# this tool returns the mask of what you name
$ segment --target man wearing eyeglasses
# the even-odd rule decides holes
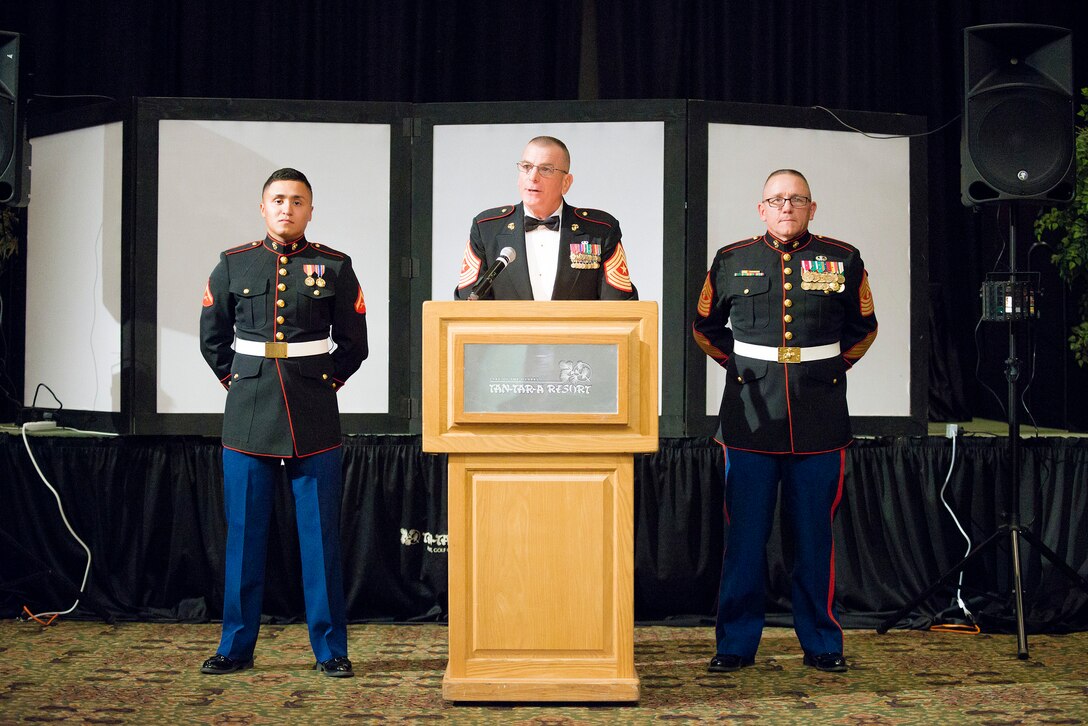
[[[474,217],[462,262],[455,297],[467,300],[477,283],[486,276],[504,248],[512,248],[515,253],[514,261],[495,278],[489,290],[480,296],[485,299],[532,300],[636,300],[638,292],[631,281],[617,219],[600,210],[574,207],[566,203],[564,196],[573,183],[568,149],[560,139],[540,135],[528,142],[521,161],[516,163],[521,203],[489,209]]]
[[[716,623],[716,652],[707,670],[727,673],[752,664],[760,641],[765,615],[765,551],[781,481],[783,526],[792,530],[794,542],[792,605],[794,628],[804,653],[803,664],[825,671],[846,672],[841,628],[834,607],[834,546],[831,523],[842,497],[846,447],[852,442],[846,394],[846,372],[863,356],[877,335],[877,322],[865,267],[857,249],[843,242],[807,231],[816,209],[807,180],[800,172],[784,168],[769,175],[757,208],[767,233],[723,247],[715,256],[700,295],[692,334],[702,350],[727,370],[717,438],[725,453],[725,516],[727,531]]]

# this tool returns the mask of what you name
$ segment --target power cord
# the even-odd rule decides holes
[[[868,138],[879,140],[922,137],[938,133],[961,118],[962,114],[958,114],[940,126],[930,131],[916,134],[873,134],[866,132],[847,123],[832,111],[824,106],[817,105],[810,108],[823,111],[844,127],[860,134]]]
[[[957,441],[961,427],[955,424],[947,424],[946,429],[946,436],[952,440],[952,452],[950,464],[943,484],[939,494],[942,503],[950,515],[956,527],[967,542],[967,547],[964,557],[970,556],[973,546],[971,539],[960,523],[953,509],[945,497],[957,459]],[[962,597],[964,572],[961,568],[959,575],[955,597],[955,603],[966,616],[970,626],[956,625],[935,625],[929,629],[936,631],[963,632],[979,633],[980,630],[971,612]]]
[[[87,560],[82,582],[78,593],[81,597],[85,590],[92,562],[92,555],[90,549],[74,530],[68,520],[59,494],[46,478],[33,454],[29,443],[28,432],[55,429],[56,425],[54,421],[25,422],[21,428],[24,445],[32,463],[40,478],[56,499],[58,510],[66,527],[73,537],[86,552]],[[52,611],[37,613],[33,613],[24,605],[23,609],[29,618],[43,625],[50,625],[58,616],[68,614],[74,611],[79,603],[78,597],[71,607],[63,611]]]

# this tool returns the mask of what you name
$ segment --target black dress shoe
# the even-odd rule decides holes
[[[346,678],[354,676],[352,664],[348,657],[344,656],[340,656],[316,664],[315,668],[330,677],[335,677]]]
[[[844,672],[848,670],[846,662],[841,653],[825,653],[814,655],[804,654],[803,665],[814,667],[820,671],[831,672]]]
[[[741,656],[733,654],[718,654],[713,657],[708,666],[708,672],[719,673],[739,671],[742,667],[754,665],[754,657],[745,658]]]
[[[201,669],[201,673],[205,674],[222,675],[246,669],[253,667],[253,659],[243,660],[237,660],[218,654],[217,654],[203,662]]]

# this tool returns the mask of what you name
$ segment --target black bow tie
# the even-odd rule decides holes
[[[525,232],[530,232],[541,226],[543,226],[554,231],[558,230],[560,221],[558,216],[552,216],[546,220],[542,220],[526,215],[524,219],[524,226]]]

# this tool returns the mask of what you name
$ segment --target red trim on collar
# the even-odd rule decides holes
[[[283,243],[277,242],[266,236],[263,243],[265,249],[275,254],[289,257],[299,253],[308,248],[310,244],[308,240],[303,236],[291,242]],[[290,250],[289,247],[294,244],[298,244],[297,249]],[[273,245],[283,248],[278,250],[273,247]]]
[[[799,251],[807,246],[812,241],[813,235],[807,230],[797,237],[784,241],[776,237],[768,231],[762,238],[766,245],[777,252],[784,253],[793,253]]]

